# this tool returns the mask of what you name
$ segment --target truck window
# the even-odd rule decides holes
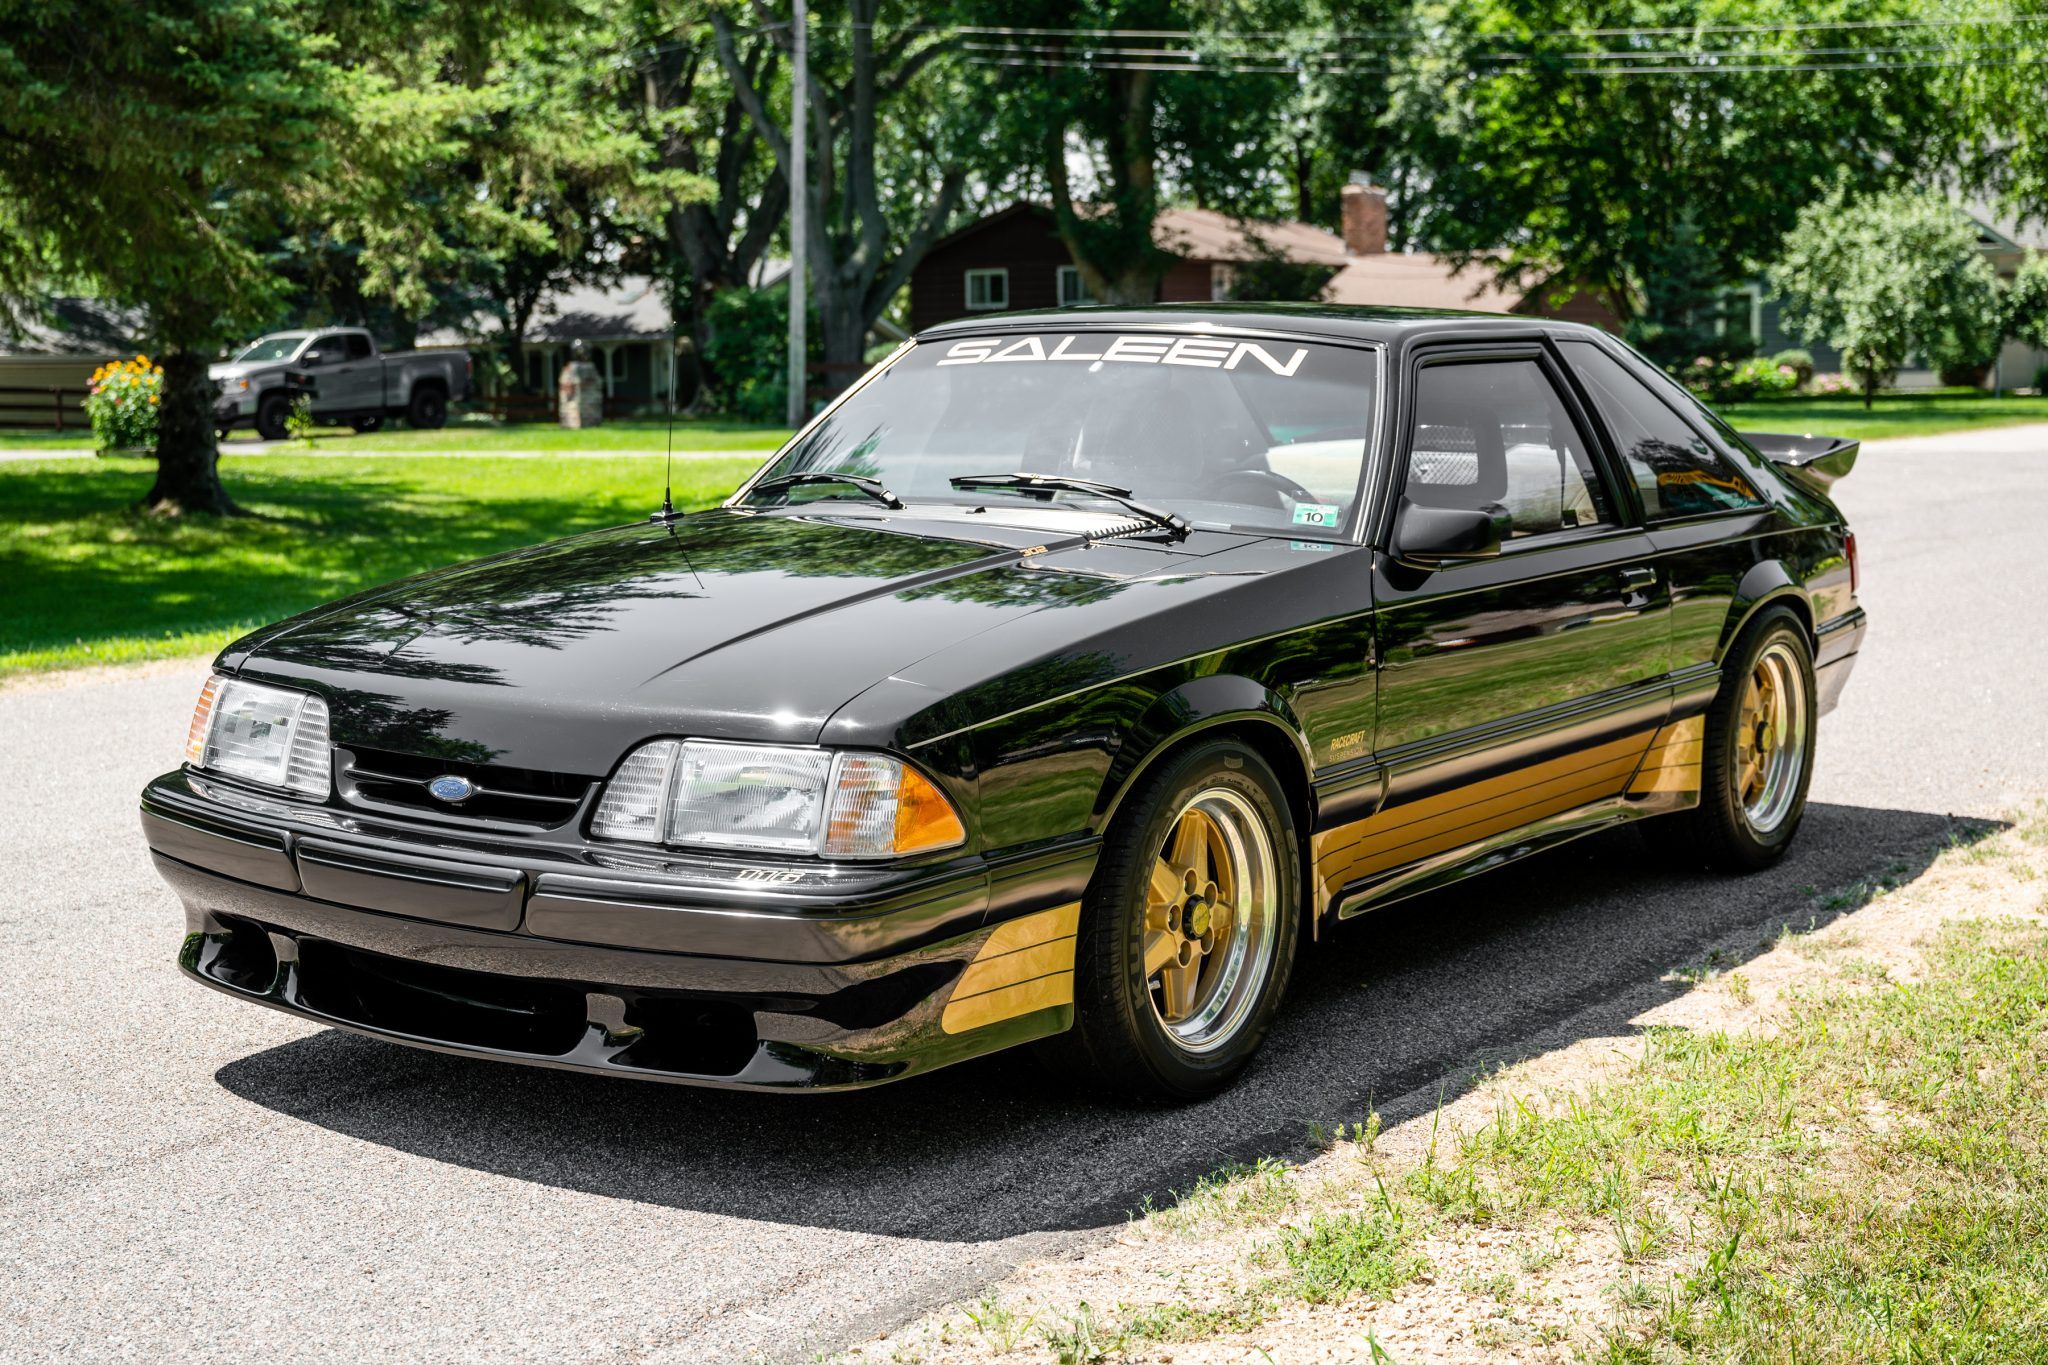
[[[374,352],[369,336],[362,334],[348,334],[346,338],[347,350],[347,359],[357,360],[370,358]]]

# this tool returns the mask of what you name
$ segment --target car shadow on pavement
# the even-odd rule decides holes
[[[1671,873],[1631,829],[1605,834],[1344,924],[1301,955],[1287,1008],[1259,1060],[1227,1094],[1181,1109],[1138,1108],[1087,1097],[1013,1053],[874,1090],[841,1095],[760,1095],[690,1088],[440,1056],[330,1029],[228,1064],[216,1076],[237,1097],[366,1142],[535,1184],[734,1217],[920,1239],[970,1242],[1113,1225],[1228,1161],[1311,1155],[1313,1135],[1378,1109],[1389,1124],[1456,1094],[1491,1066],[1584,1037],[1628,1033],[1642,1011],[1688,988],[1674,973],[1719,946],[1723,968],[1761,952],[1784,928],[1803,932],[1855,907],[1873,885],[1913,880],[1949,842],[1983,837],[1995,824],[1912,811],[1815,804],[1791,856],[1751,877]]]

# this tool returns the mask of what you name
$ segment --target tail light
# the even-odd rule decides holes
[[[1860,590],[1860,567],[1856,536],[1852,531],[1845,534],[1845,553],[1850,572],[1852,596]]]

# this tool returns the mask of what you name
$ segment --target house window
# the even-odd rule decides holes
[[[1056,276],[1058,305],[1064,307],[1095,303],[1076,266],[1058,266]]]
[[[973,269],[965,272],[966,297],[964,306],[971,311],[990,311],[1006,309],[1009,305],[1008,268],[989,269]]]
[[[1231,297],[1231,293],[1234,282],[1234,271],[1229,263],[1213,262],[1210,268],[1210,297],[1212,301],[1228,301]]]

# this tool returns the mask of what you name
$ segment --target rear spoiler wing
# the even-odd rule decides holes
[[[1834,483],[1853,469],[1860,451],[1860,440],[1780,433],[1741,432],[1743,439],[1795,480],[1824,495]]]

